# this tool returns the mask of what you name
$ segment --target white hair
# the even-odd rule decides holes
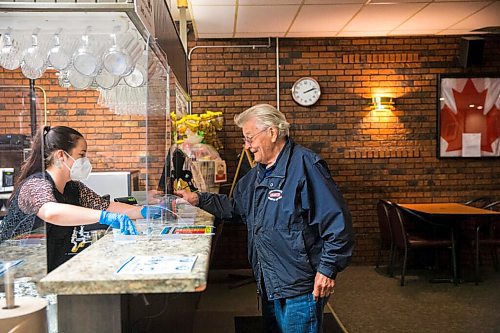
[[[235,122],[238,127],[242,128],[245,123],[251,119],[256,119],[258,128],[263,129],[273,127],[278,129],[278,137],[284,137],[289,135],[289,129],[290,125],[287,121],[283,113],[282,113],[273,106],[268,104],[259,104],[250,108],[235,116],[234,119]]]

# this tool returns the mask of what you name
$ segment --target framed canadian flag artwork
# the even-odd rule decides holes
[[[438,104],[438,147],[437,156],[442,158],[451,157],[477,158],[482,157],[500,157],[500,74],[492,75],[481,74],[476,76],[454,75],[440,75],[438,79],[438,90],[437,95],[439,99]]]

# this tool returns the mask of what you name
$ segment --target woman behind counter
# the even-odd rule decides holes
[[[127,204],[114,202],[100,196],[79,181],[88,177],[92,168],[87,156],[87,144],[81,133],[71,128],[63,126],[52,127],[46,126],[39,130],[34,138],[30,155],[22,166],[9,202],[9,210],[0,227],[0,242],[29,232],[46,221],[47,247],[47,263],[49,272],[68,260],[83,249],[88,242],[89,233],[84,231],[84,226],[98,222],[119,229],[124,234],[138,234],[131,219],[145,217],[149,206],[132,206]]]

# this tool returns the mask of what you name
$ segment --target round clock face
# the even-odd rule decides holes
[[[296,81],[292,87],[292,96],[295,101],[299,104],[303,106],[308,106],[312,105],[317,102],[321,94],[320,87],[318,82],[312,78],[308,77],[304,77]]]

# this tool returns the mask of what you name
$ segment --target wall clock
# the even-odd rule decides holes
[[[293,99],[300,105],[305,106],[310,106],[316,103],[321,95],[321,91],[319,83],[314,79],[310,77],[304,77],[297,80],[293,85],[291,89]]]

